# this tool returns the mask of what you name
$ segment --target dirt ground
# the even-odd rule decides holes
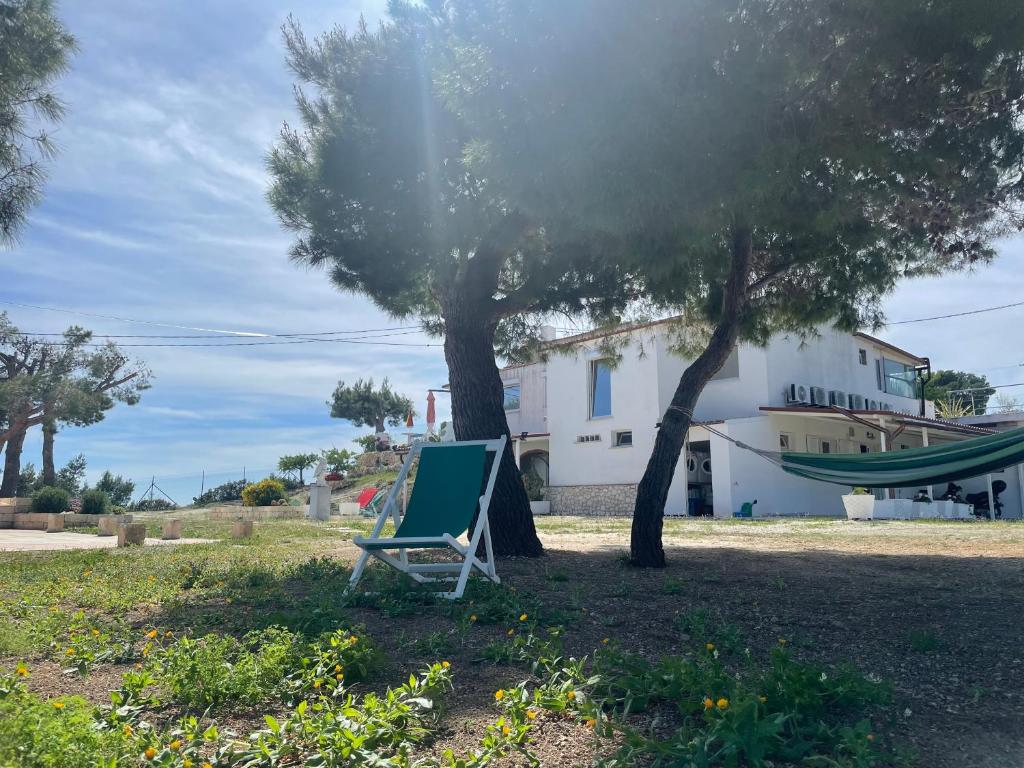
[[[830,665],[851,661],[867,674],[892,682],[896,701],[874,728],[917,752],[921,768],[1004,768],[1024,765],[1024,526],[1018,523],[856,523],[816,520],[748,522],[718,521],[667,521],[665,535],[669,566],[661,571],[634,570],[625,561],[630,521],[615,519],[544,518],[537,521],[548,554],[542,559],[503,558],[497,565],[504,584],[537,595],[548,610],[561,608],[577,617],[565,625],[565,651],[576,656],[590,653],[605,637],[651,657],[688,652],[705,639],[687,634],[685,617],[706,614],[712,626],[733,625],[744,646],[763,654],[784,638],[798,657]],[[429,751],[472,749],[494,718],[493,691],[524,679],[523,667],[480,663],[481,649],[504,636],[504,626],[480,626],[445,651],[415,650],[415,641],[435,633],[456,638],[455,622],[433,609],[408,617],[390,617],[373,607],[352,611],[391,660],[370,687],[392,684],[423,664],[446,658],[452,662],[457,687],[444,701],[444,715]],[[545,766],[587,766],[596,754],[593,733],[576,724],[546,714],[539,724],[534,750]],[[54,664],[35,670],[31,683],[47,693],[69,692],[68,685],[98,701],[115,685],[118,669],[70,683]],[[261,713],[238,713],[229,723],[238,732],[261,727]],[[329,543],[330,555],[351,564],[357,550],[346,540]]]

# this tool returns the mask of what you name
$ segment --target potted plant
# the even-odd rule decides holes
[[[868,489],[861,487],[855,487],[850,494],[843,495],[842,498],[848,519],[853,520],[871,520],[874,516],[874,511],[875,497]]]
[[[540,477],[533,472],[527,472],[522,475],[524,487],[530,502],[531,512],[534,515],[546,515],[550,514],[550,501],[544,499],[544,484]]]

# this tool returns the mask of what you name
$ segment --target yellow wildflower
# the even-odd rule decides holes
[[[778,644],[781,646],[785,646],[787,644],[787,640],[784,638],[780,637],[778,640]]]
[[[140,663],[136,663],[134,666],[136,670],[141,670],[143,667],[144,666]]]
[[[169,748],[175,751],[179,750],[182,746],[182,742],[178,739],[173,739],[168,745]]]
[[[515,630],[511,628],[507,631],[507,635],[509,636],[513,636],[515,634]]]
[[[528,617],[528,613],[524,613],[519,616],[519,621],[523,622],[527,621]]]
[[[717,708],[723,711],[729,707],[729,700],[723,697],[718,699],[716,703]]]
[[[495,700],[500,701],[504,698],[505,694],[505,690],[499,690],[495,692],[494,696]]]
[[[203,768],[214,768],[214,767],[211,763],[207,762],[206,762],[200,767]]]
[[[506,736],[510,735],[510,730],[511,730],[509,726],[506,725],[502,727],[502,734]]]
[[[571,690],[567,693],[567,699],[570,701],[574,701],[576,698],[576,692]]]
[[[703,700],[703,706],[706,712],[714,707],[714,703],[712,699],[706,696]]]
[[[445,660],[446,661],[442,661],[442,668],[446,669],[450,668],[451,664],[449,661]]]
[[[144,635],[148,639],[153,639],[157,637],[158,633],[156,629],[153,629],[148,632]]]
[[[472,614],[471,616],[470,614],[469,621],[471,622],[475,622],[477,621],[477,617],[476,614]]]
[[[150,575],[147,580],[151,583],[156,581],[154,580],[156,580],[154,575]]]
[[[171,630],[167,630],[164,634],[165,637],[169,638],[173,636],[173,632]]]
[[[596,724],[596,720],[592,718],[585,720],[585,723],[586,727],[590,728],[594,728]]]
[[[56,700],[52,702],[51,701],[53,708],[60,710],[65,707],[65,702],[58,700]]]
[[[603,638],[601,642],[605,645],[609,644],[610,640],[610,639],[606,637],[604,638]]]
[[[66,651],[66,655],[69,656],[73,656],[75,653],[75,649],[71,647],[69,647]]]
[[[192,761],[187,758],[186,757],[183,761],[183,768],[192,768],[193,764],[193,761]]]
[[[321,686],[321,680],[317,679],[315,681],[314,679],[313,687],[318,690]]]
[[[83,572],[83,576],[86,577],[90,576],[92,574],[92,570],[86,570]]]
[[[100,631],[98,629],[94,628],[91,631],[92,636],[96,637],[100,635]]]
[[[21,677],[28,677],[29,673],[28,669],[24,663],[18,663],[16,670],[16,674]]]
[[[133,730],[131,726],[132,725],[125,723],[122,729],[124,735],[129,737],[133,734]]]
[[[526,710],[526,716],[529,720],[533,720],[537,717],[537,713],[536,710]]]
[[[148,747],[143,754],[146,760],[152,760],[156,755],[156,750],[152,747]]]
[[[339,673],[335,676],[335,680],[339,682],[343,680],[344,676],[343,674]]]
[[[334,672],[338,673],[342,672],[342,668],[340,664],[336,664],[334,668]]]
[[[709,651],[714,651],[715,647],[714,643],[710,642],[707,642],[705,648]]]

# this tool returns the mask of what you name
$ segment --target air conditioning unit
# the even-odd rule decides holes
[[[686,457],[686,469],[688,482],[695,483],[699,481],[699,462],[697,457],[692,453],[688,453]]]
[[[849,406],[851,410],[865,410],[865,398],[861,395],[851,394],[848,395],[849,401]]]
[[[786,393],[786,399],[788,404],[807,404],[811,403],[811,389],[809,386],[800,384],[791,384]]]
[[[876,411],[879,410],[879,405],[878,401],[872,399],[866,400],[866,405],[868,410]]]
[[[829,392],[829,404],[836,407],[844,408],[844,409],[848,407],[848,397],[845,392],[837,390],[833,390]]]
[[[710,456],[709,456],[702,459],[700,466],[700,471],[703,480],[710,481],[712,476],[712,464]]]
[[[829,406],[829,400],[827,391],[823,387],[813,386],[811,388],[811,400],[812,404],[820,406]]]

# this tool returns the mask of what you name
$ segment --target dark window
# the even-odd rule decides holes
[[[611,416],[611,366],[609,360],[597,360],[590,363],[590,418],[595,418]]]
[[[632,446],[632,434],[631,430],[622,430],[614,433],[614,447],[625,447]]]
[[[521,389],[520,385],[517,381],[516,383],[509,383],[504,385],[503,407],[505,411],[515,411],[520,409],[520,399]]]
[[[866,366],[868,361],[867,358],[867,351],[864,349],[859,349],[858,351],[859,359],[859,363]]]

